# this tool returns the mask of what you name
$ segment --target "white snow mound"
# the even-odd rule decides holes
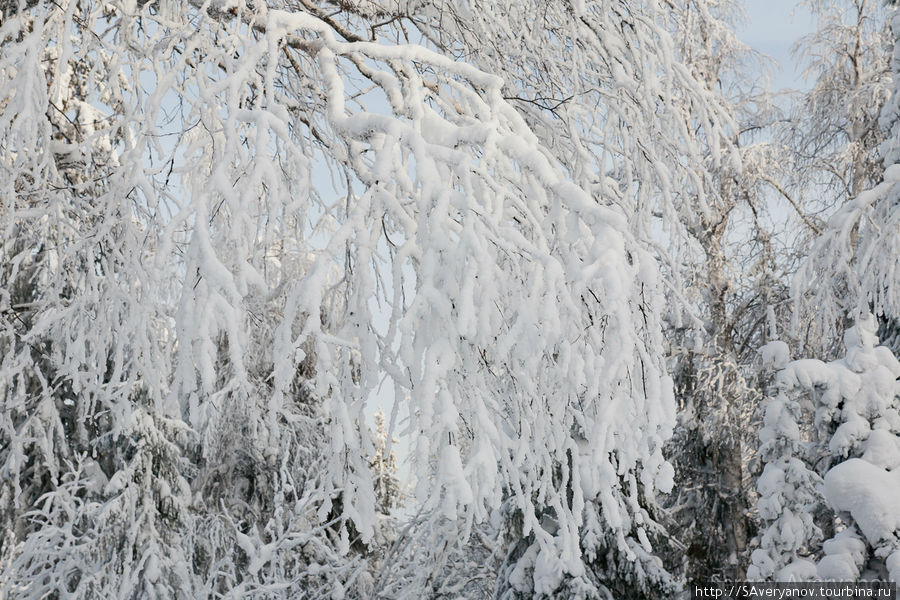
[[[861,459],[850,459],[830,469],[825,478],[824,490],[826,501],[836,510],[849,512],[870,544],[875,545],[883,540],[891,539],[900,526],[900,513],[897,509],[897,503],[900,496],[900,472],[887,470]]]

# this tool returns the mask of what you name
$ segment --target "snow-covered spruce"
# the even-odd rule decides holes
[[[760,499],[757,505],[761,518],[770,523],[760,537],[760,549],[753,553],[753,563],[748,578],[851,580],[861,579],[896,579],[898,524],[895,519],[896,471],[900,461],[900,364],[887,347],[877,345],[874,316],[866,315],[844,334],[845,357],[828,363],[809,359],[786,363],[776,376],[780,395],[769,404],[761,437],[763,458],[782,441],[777,460],[769,460],[759,481]],[[815,431],[804,452],[797,452],[800,429],[797,422],[810,422],[800,416],[801,405],[814,412]],[[803,399],[802,405],[785,397],[788,391]],[[829,537],[820,545],[821,533]]]
[[[822,505],[821,478],[806,464],[812,442],[802,434],[810,413],[808,399],[803,397],[806,391],[785,371],[789,366],[789,351],[786,342],[774,339],[759,350],[765,368],[776,369],[774,393],[765,403],[763,428],[759,432],[760,443],[758,455],[764,466],[757,483],[759,496],[756,505],[761,525],[757,539],[760,545],[751,553],[751,563],[747,571],[747,579],[754,580],[802,581],[815,578],[815,554],[821,542],[822,532],[814,520]]]
[[[897,470],[900,464],[900,363],[886,347],[877,345],[874,316],[861,318],[845,335],[846,357],[831,364],[829,387],[838,393],[822,394],[815,420],[823,440],[827,440],[828,471],[824,475],[824,495],[829,506],[836,512],[835,541],[851,536],[856,540],[854,546],[825,542],[825,556],[819,564],[819,577],[824,579],[889,578],[896,581],[900,573],[897,569],[900,525],[896,518]],[[842,533],[844,527],[853,534]]]
[[[889,348],[878,345],[877,329],[886,334],[889,344],[897,340],[898,290],[897,266],[900,235],[898,203],[900,168],[896,163],[898,54],[900,47],[900,18],[895,7],[888,12],[894,44],[892,97],[880,110],[880,151],[884,166],[883,181],[864,185],[860,176],[873,159],[864,157],[865,143],[849,144],[847,152],[855,156],[853,172],[844,179],[854,183],[845,196],[849,198],[831,217],[794,281],[798,312],[812,315],[810,330],[821,332],[825,350],[847,318],[856,322],[844,335],[845,357],[827,364],[816,361],[797,361],[788,368],[787,378],[808,389],[816,407],[815,420],[818,448],[810,463],[824,478],[823,494],[834,514],[825,513],[819,524],[831,539],[823,544],[824,555],[817,566],[817,576],[825,579],[898,578],[897,528],[889,500],[894,494],[894,471],[900,463],[898,440],[900,425],[898,376],[900,364]],[[857,59],[855,81],[861,89],[878,90],[877,77],[865,70],[872,65]],[[857,3],[859,14],[854,52],[861,53],[873,38],[864,37],[863,4]],[[864,111],[854,111],[846,131],[852,136],[862,131],[858,126]],[[871,101],[880,95],[863,96],[863,101]]]

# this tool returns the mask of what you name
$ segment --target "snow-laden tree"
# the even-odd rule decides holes
[[[807,258],[794,283],[795,294],[801,304],[801,309],[813,313],[818,329],[827,335],[832,335],[836,327],[844,318],[874,312],[882,323],[882,333],[890,344],[896,340],[896,327],[890,327],[900,313],[900,289],[897,272],[900,250],[900,166],[892,165],[885,170],[883,182],[846,203],[830,218],[822,236],[816,239]]]
[[[735,6],[730,2],[658,3],[654,2],[552,3],[495,3],[488,12],[475,3],[446,2],[433,12],[418,13],[413,5],[355,4],[343,9],[342,18],[353,19],[379,11],[386,24],[403,23],[442,50],[504,76],[504,92],[548,150],[564,165],[571,176],[606,200],[623,207],[638,235],[654,240],[657,253],[675,267],[667,273],[667,286],[676,289],[675,297],[688,295],[681,288],[689,286],[693,297],[675,302],[705,316],[712,312],[723,318],[692,322],[706,342],[721,335],[731,340],[732,318],[748,325],[735,336],[739,354],[751,355],[755,313],[767,304],[753,290],[738,301],[725,291],[731,282],[723,239],[739,219],[724,218],[739,204],[750,220],[756,198],[777,164],[767,149],[754,145],[738,152],[736,122],[741,120],[751,132],[760,126],[757,95],[734,83],[751,58],[729,28]],[[739,501],[728,507],[722,518],[735,541],[722,540],[723,551],[711,553],[711,564],[742,552],[746,541],[745,504]],[[740,390],[728,411],[738,413],[752,392],[744,383],[739,361],[727,355],[711,379]],[[746,487],[741,443],[730,443],[721,461],[734,474],[725,485],[727,494],[739,499]],[[709,249],[712,255],[697,281],[684,284],[685,270]],[[740,259],[754,261],[766,253],[768,235],[762,234],[752,250]],[[717,500],[723,492],[718,482],[704,486],[704,494]],[[754,177],[742,178],[741,155],[745,155]],[[732,86],[730,102],[723,101],[722,86]],[[379,29],[379,36],[398,36],[386,26]],[[729,425],[742,432],[738,419]],[[515,539],[514,526],[506,539]],[[711,427],[713,437],[721,428]]]
[[[844,334],[845,356],[829,363],[811,359],[790,362],[776,375],[780,394],[766,409],[766,426],[761,434],[761,453],[764,459],[782,442],[776,460],[769,460],[759,482],[760,498],[756,507],[767,526],[760,535],[760,549],[755,551],[748,576],[781,579],[811,579],[844,580],[897,578],[897,531],[900,525],[894,515],[900,454],[900,363],[886,346],[877,346],[875,318],[870,315],[862,318]],[[804,425],[814,416],[808,442],[800,444]],[[799,395],[795,401],[783,396],[786,390]],[[774,350],[786,360],[788,351],[783,347]],[[766,351],[776,354],[770,344]]]
[[[810,254],[795,280],[794,292],[800,314],[810,314],[813,330],[825,335],[822,348],[829,349],[829,340],[846,319],[856,321],[844,336],[845,358],[826,364],[811,361],[808,368],[798,370],[807,388],[817,388],[815,422],[820,446],[814,467],[824,478],[824,500],[837,514],[819,524],[829,538],[823,545],[824,556],[818,561],[817,576],[824,579],[898,578],[900,560],[896,540],[897,524],[889,507],[894,502],[900,419],[897,379],[900,365],[887,346],[877,347],[876,318],[888,336],[897,316],[897,256],[900,227],[897,196],[900,171],[896,158],[895,126],[898,64],[896,58],[900,29],[896,8],[890,14],[895,50],[891,65],[894,75],[894,94],[881,111],[883,167],[883,182],[859,193],[838,208],[812,246]]]
[[[783,250],[773,212],[794,212],[780,194],[783,150],[760,135],[779,117],[762,80],[768,63],[739,41],[732,28],[741,20],[741,10],[734,2],[680,3],[677,34],[679,53],[703,86],[719,97],[719,104],[734,124],[733,136],[712,147],[701,136],[693,141],[703,154],[708,175],[701,190],[705,202],[699,211],[694,203],[695,190],[688,185],[675,193],[678,223],[671,229],[679,234],[659,249],[666,273],[676,289],[666,320],[670,371],[674,375],[680,413],[675,435],[669,446],[680,484],[667,502],[673,513],[672,532],[687,546],[674,554],[686,558],[685,571],[690,580],[742,577],[746,566],[752,526],[748,514],[752,484],[748,468],[755,444],[753,417],[760,391],[755,370],[755,347],[765,342],[764,315],[770,306],[784,313],[787,295],[783,280],[786,262],[777,255]],[[738,160],[716,162],[716,153]],[[748,72],[761,74],[758,80],[747,79]]]
[[[817,224],[808,257],[795,280],[793,295],[797,299],[795,323],[810,352],[835,354],[843,331],[856,317],[873,311],[880,323],[882,338],[889,344],[897,334],[896,276],[892,274],[895,268],[897,230],[891,168],[896,161],[896,146],[892,131],[897,112],[897,66],[890,50],[896,37],[896,9],[871,0],[855,0],[851,2],[811,2],[810,6],[820,17],[819,29],[802,47],[811,60],[806,71],[815,84],[801,105],[796,127],[787,131],[792,139],[802,144],[795,148],[799,192],[806,210],[815,211],[832,206],[837,208],[824,224]]]
[[[687,371],[709,376],[697,385],[686,384],[680,394],[687,408],[694,394],[706,425],[695,443],[672,445],[685,448],[685,491],[672,503],[684,508],[676,520],[706,512],[723,494],[730,499],[715,521],[724,523],[711,543],[705,527],[675,526],[677,535],[696,539],[708,558],[701,570],[690,564],[688,570],[693,577],[707,576],[712,565],[734,564],[737,572],[746,544],[744,445],[734,438],[745,430],[747,408],[755,392],[745,379],[761,310],[786,294],[772,291],[770,237],[760,197],[774,181],[778,161],[770,148],[749,139],[769,118],[764,96],[741,78],[755,58],[737,39],[731,27],[738,10],[733,1],[606,3],[587,4],[587,11],[569,2],[501,3],[492,11],[479,11],[476,4],[446,3],[432,16],[443,24],[436,35],[414,18],[410,19],[434,45],[505,76],[504,91],[545,145],[579,182],[624,209],[640,238],[652,240],[657,256],[663,260],[666,286],[672,291],[672,367],[681,381],[696,380]],[[764,266],[753,277],[734,285],[739,260]],[[728,236],[749,223],[755,232],[753,245],[734,243]],[[724,478],[699,475],[712,469],[730,474]],[[391,18],[410,18],[401,8]],[[684,555],[678,543],[671,555]]]
[[[757,481],[758,496],[756,506],[761,524],[757,538],[760,546],[752,551],[746,578],[754,581],[773,580],[784,581],[815,579],[816,569],[814,553],[820,548],[822,533],[815,519],[822,510],[821,477],[809,466],[809,458],[816,450],[815,441],[809,434],[809,417],[812,412],[812,404],[807,396],[809,392],[796,375],[799,363],[789,363],[789,348],[773,333],[774,339],[759,350],[766,369],[776,369],[772,394],[764,404],[764,422],[759,434],[758,456],[764,467]]]
[[[879,578],[895,580],[900,573],[900,545],[896,542],[900,523],[893,515],[898,487],[896,470],[900,464],[900,363],[886,346],[878,346],[874,316],[868,315],[861,318],[844,336],[846,356],[835,364],[828,387],[840,389],[840,393],[824,394],[817,409],[816,422],[821,437],[827,445],[820,460],[824,474],[824,495],[827,502],[837,513],[836,535],[824,545],[825,554],[818,566],[818,576],[827,579]]]
[[[699,125],[717,150],[723,127],[715,99],[676,58],[666,28],[667,4],[654,2],[548,3],[533,7],[406,4],[401,15],[370,3],[315,4],[302,0],[283,4],[212,2],[5,2],[0,27],[0,227],[2,231],[0,429],[2,548],[0,588],[9,597],[331,597],[372,595],[381,581],[370,562],[379,522],[371,462],[376,451],[365,420],[365,405],[386,377],[409,416],[399,431],[410,448],[416,502],[436,540],[453,553],[492,512],[504,520],[509,549],[497,588],[499,597],[654,597],[676,586],[653,554],[658,530],[653,497],[673,483],[661,449],[675,421],[671,382],[664,370],[660,320],[662,299],[655,258],[631,232],[646,232],[630,210],[704,180],[706,155],[693,147]],[[543,104],[562,89],[580,98],[580,103]],[[413,22],[419,31],[408,44],[397,39]],[[564,106],[582,120],[552,121]],[[443,564],[413,564],[424,573],[438,573]],[[422,588],[399,591],[419,599]]]
[[[880,113],[891,92],[890,50],[894,42],[889,27],[888,10],[882,0],[805,0],[804,4],[816,19],[816,30],[800,40],[793,50],[804,67],[803,75],[812,86],[799,94],[794,109],[795,114],[785,132],[787,143],[793,150],[797,179],[794,183],[806,187],[809,195],[807,210],[816,211],[837,206],[878,182],[881,175],[879,147],[885,137],[883,127],[879,125]]]

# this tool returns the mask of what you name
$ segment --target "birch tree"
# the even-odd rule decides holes
[[[780,314],[787,310],[787,292],[783,282],[787,264],[778,256],[784,249],[771,211],[782,210],[781,187],[783,148],[758,134],[769,130],[780,116],[762,79],[769,64],[737,39],[733,29],[743,16],[739,6],[732,2],[685,3],[681,6],[677,36],[679,52],[700,83],[719,98],[719,103],[734,124],[731,136],[716,147],[700,136],[693,142],[704,154],[707,178],[699,192],[705,200],[701,206],[694,205],[696,191],[688,187],[678,192],[677,235],[659,253],[675,289],[666,322],[670,370],[674,375],[680,412],[678,426],[670,446],[679,484],[666,504],[672,511],[671,530],[685,546],[674,555],[684,559],[684,570],[689,580],[734,579],[742,576],[749,557],[751,480],[748,467],[755,445],[753,437],[756,404],[761,395],[754,347],[766,341],[764,316],[770,307]],[[717,164],[715,156],[730,154],[734,161]],[[746,73],[759,73],[759,79],[749,79]]]
[[[879,124],[880,112],[890,93],[890,52],[893,41],[886,16],[885,3],[871,0],[812,0],[805,3],[817,20],[816,31],[802,39],[795,47],[796,56],[805,64],[804,76],[813,86],[800,96],[796,109],[796,119],[790,131],[790,138],[796,152],[801,179],[809,185],[821,186],[819,193],[826,192],[825,204],[843,201],[858,194],[878,182],[880,162],[879,147],[885,135]]]
[[[682,486],[669,504],[678,508],[671,532],[695,548],[685,571],[690,577],[707,577],[725,567],[734,575],[743,571],[748,538],[745,495],[749,490],[743,434],[757,393],[746,380],[762,313],[767,305],[785,301],[786,291],[774,279],[773,245],[760,198],[774,185],[777,160],[771,147],[754,143],[742,132],[757,132],[772,115],[762,94],[741,78],[756,57],[738,42],[731,28],[739,10],[731,2],[684,2],[655,8],[650,3],[623,16],[611,2],[609,11],[573,21],[563,6],[543,7],[542,17],[555,25],[552,40],[534,39],[534,19],[513,9],[461,25],[456,38],[446,32],[435,43],[449,49],[460,43],[487,68],[510,73],[508,92],[536,132],[570,169],[591,183],[615,190],[615,201],[627,210],[633,228],[652,243],[665,268],[666,285],[674,292],[667,312],[677,315],[671,322],[670,368],[676,373],[684,425],[672,446],[678,457]],[[750,220],[754,241],[749,253],[736,252],[727,236]],[[538,62],[520,46],[523,37],[559,53],[561,59]],[[693,515],[714,513],[715,535],[710,537],[708,523],[692,525]],[[622,60],[650,44],[659,58]],[[757,265],[751,277],[739,282],[740,261]],[[482,39],[491,39],[493,48],[488,53],[476,50]],[[607,36],[600,40],[587,35],[586,24]],[[558,92],[549,98],[541,85],[551,81]],[[675,541],[670,556],[683,556],[685,547]],[[617,39],[618,56],[609,57],[610,39]],[[650,105],[656,104],[653,116],[629,119],[627,115],[647,115]],[[615,98],[615,108],[608,108],[606,98]],[[663,24],[662,30],[651,27],[652,20]],[[675,166],[665,159],[679,156]],[[616,60],[627,68],[616,69]]]
[[[873,311],[882,323],[881,336],[890,342],[893,316],[875,307],[863,306],[859,312],[855,304],[862,300],[857,276],[848,274],[870,259],[860,253],[860,244],[865,242],[865,220],[859,221],[861,197],[872,198],[868,192],[883,181],[884,170],[894,163],[895,144],[892,140],[891,128],[897,111],[892,86],[891,52],[895,38],[890,29],[892,10],[885,3],[866,0],[848,2],[810,2],[809,7],[818,17],[817,31],[803,40],[797,48],[808,61],[806,75],[814,85],[800,100],[794,126],[786,132],[793,145],[798,177],[794,188],[802,205],[814,222],[810,237],[810,256],[792,292],[798,302],[794,321],[811,353],[836,353],[842,333],[860,315]],[[830,273],[819,282],[813,282],[811,270],[827,264]],[[808,296],[803,281],[811,283],[815,291]],[[873,256],[891,256],[889,248]],[[887,214],[875,222],[886,222]]]

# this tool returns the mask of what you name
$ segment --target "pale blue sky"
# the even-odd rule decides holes
[[[791,56],[791,47],[801,37],[812,31],[814,22],[808,10],[795,0],[744,0],[743,4],[748,18],[746,25],[740,28],[738,32],[740,38],[755,49],[777,60],[782,68],[772,73],[772,90],[778,90],[786,87],[797,88],[804,86],[800,74]]]

